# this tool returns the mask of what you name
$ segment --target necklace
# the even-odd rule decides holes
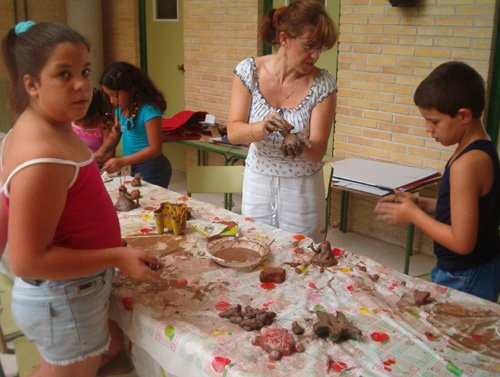
[[[298,77],[295,81],[295,83],[292,89],[288,94],[289,95],[285,95],[286,100],[287,99],[291,98],[290,97],[295,91],[298,86]]]

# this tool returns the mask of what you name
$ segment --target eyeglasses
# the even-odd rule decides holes
[[[319,56],[322,52],[326,50],[326,47],[323,46],[319,47],[315,47],[313,43],[309,42],[303,38],[296,37],[295,39],[300,46],[307,52],[309,53],[313,52],[317,52]],[[305,42],[303,41],[304,39],[305,41]]]

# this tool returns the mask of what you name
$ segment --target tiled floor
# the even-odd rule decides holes
[[[353,232],[345,233],[340,232],[337,228],[330,228],[328,232],[327,239],[331,242],[332,246],[340,247],[350,251],[353,251],[361,255],[366,256],[384,265],[402,272],[404,267],[405,248],[387,243],[365,236]],[[429,273],[435,262],[435,257],[423,254],[417,254],[411,257],[409,275],[414,276],[419,276]],[[169,189],[181,193],[186,193],[185,178],[185,174],[178,171],[174,171]],[[195,198],[218,205],[223,206],[223,194],[192,194]],[[241,209],[241,195],[233,195],[233,200],[234,204],[233,211],[240,213]]]

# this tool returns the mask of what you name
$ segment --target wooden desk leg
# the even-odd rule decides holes
[[[408,224],[407,227],[406,246],[405,259],[404,270],[404,274],[408,274],[409,270],[410,260],[412,253],[413,240],[414,238],[415,226],[412,224]]]
[[[347,228],[347,219],[349,200],[349,194],[346,190],[342,190],[341,195],[341,199],[340,218],[339,229],[344,233],[346,232]]]

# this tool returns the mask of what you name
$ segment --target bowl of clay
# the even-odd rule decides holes
[[[223,266],[235,268],[254,268],[265,260],[270,252],[270,246],[265,242],[258,239],[255,239],[243,237],[225,237],[223,238],[218,238],[208,242],[206,249],[208,254],[210,255],[215,262]]]

